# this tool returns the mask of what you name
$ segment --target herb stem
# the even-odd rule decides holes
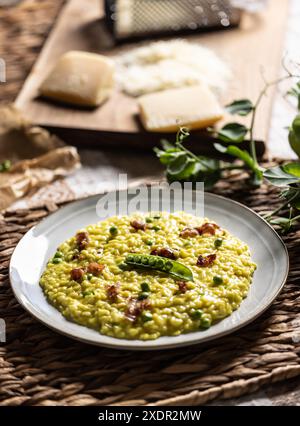
[[[299,194],[297,191],[296,193],[282,204],[276,209],[267,215],[263,217],[265,218],[263,219],[267,220],[278,213],[285,207],[289,205],[291,201],[293,201]]]
[[[296,216],[291,219],[291,222],[294,222],[300,219],[300,215]]]

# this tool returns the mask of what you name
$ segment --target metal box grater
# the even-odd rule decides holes
[[[115,39],[119,40],[127,38],[133,38],[175,33],[201,31],[222,28],[222,29],[238,25],[240,17],[240,12],[231,5],[229,0],[105,0],[105,5],[106,19],[114,35]]]

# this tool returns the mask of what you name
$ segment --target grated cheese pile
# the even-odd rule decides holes
[[[222,93],[226,89],[227,83],[231,75],[230,69],[213,51],[198,44],[188,42],[184,40],[172,40],[155,42],[145,46],[137,48],[116,58],[117,74],[117,81],[121,89],[128,94],[132,96],[139,96],[144,94],[169,89],[197,85],[203,83],[217,93]]]

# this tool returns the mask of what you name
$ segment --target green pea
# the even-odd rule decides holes
[[[90,280],[92,279],[93,275],[94,274],[88,273],[87,275],[87,279]]]
[[[223,278],[219,276],[215,276],[214,275],[213,280],[214,285],[221,285],[223,282]]]
[[[201,318],[203,314],[203,311],[199,309],[194,310],[193,313],[192,311],[190,315],[192,319],[197,320]]]
[[[156,259],[155,264],[155,265],[158,269],[163,267],[165,263],[163,259]]]
[[[158,226],[153,226],[152,229],[156,232],[162,229]]]
[[[201,318],[201,320],[200,327],[206,329],[210,327],[211,326],[211,322],[212,322],[210,318],[207,314],[203,314]]]
[[[172,269],[173,265],[171,261],[166,261],[164,267],[164,268],[166,271],[170,271]]]
[[[224,241],[220,238],[216,238],[218,239],[215,239],[214,244],[215,248],[217,248],[221,247],[221,246],[223,242]]]
[[[134,255],[133,260],[134,262],[138,263],[142,263],[142,256],[138,255]]]
[[[147,292],[141,292],[138,296],[138,300],[143,300],[148,298],[149,297],[149,293]]]
[[[149,264],[149,260],[147,256],[142,256],[141,259],[141,263],[144,265],[148,265]]]
[[[153,241],[149,240],[146,240],[145,243],[150,246],[154,245],[153,244]]]
[[[152,319],[153,318],[151,313],[149,312],[145,312],[142,314],[142,318],[143,322],[151,321]]]
[[[84,291],[83,290],[82,295],[85,297],[89,296],[94,295],[94,292],[92,291]]]
[[[146,282],[142,282],[140,286],[143,292],[150,292],[150,287],[148,283]]]
[[[169,272],[171,268],[169,267],[168,263],[164,261],[164,265],[162,266],[162,270],[165,272]]]
[[[61,258],[65,255],[60,251],[57,251],[54,256],[54,258]]]
[[[135,256],[132,254],[128,254],[127,259],[127,260],[133,262],[131,261],[135,261]]]
[[[156,258],[149,258],[149,266],[153,266],[156,265]]]
[[[151,219],[153,218],[147,217],[146,219],[146,223],[152,223],[153,220]]]
[[[53,264],[57,264],[61,263],[63,259],[62,258],[58,258],[54,257],[52,261]]]
[[[115,226],[111,226],[109,230],[110,234],[113,236],[117,235],[118,231],[118,228]]]

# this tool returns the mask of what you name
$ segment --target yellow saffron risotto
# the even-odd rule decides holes
[[[136,339],[145,340],[156,339],[161,336],[173,336],[205,329],[228,316],[239,307],[242,301],[247,295],[256,266],[253,262],[247,245],[208,219],[199,218],[183,212],[173,213],[162,212],[158,213],[136,213],[130,216],[113,217],[82,229],[76,235],[60,245],[44,271],[40,280],[40,284],[46,297],[67,319],[96,330],[102,334],[122,339]]]

